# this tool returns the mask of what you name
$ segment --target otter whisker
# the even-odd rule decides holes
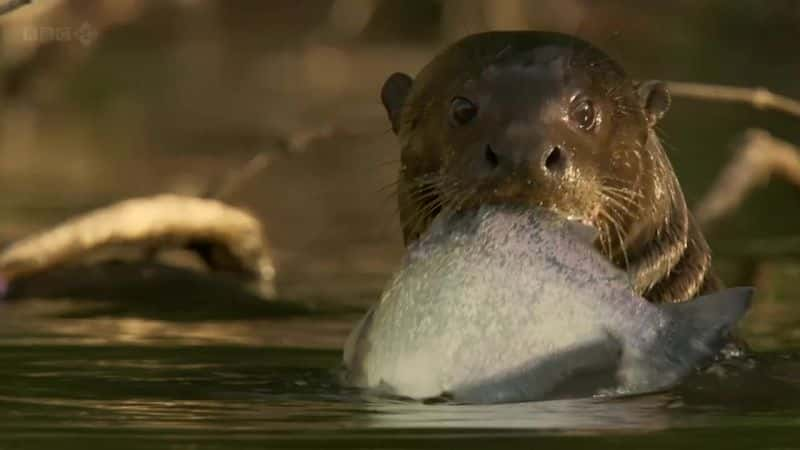
[[[430,185],[414,185],[410,186],[397,183],[392,191],[386,192],[383,198],[383,201],[388,201],[399,198],[401,193],[405,194],[410,198],[416,201],[422,202],[428,198],[427,197],[437,194]],[[391,186],[386,188],[391,189]]]
[[[612,195],[619,200],[624,202],[629,203],[635,206],[637,204],[636,199],[640,197],[641,193],[634,191],[622,189],[616,189],[604,187],[600,189],[604,195]]]
[[[441,207],[441,200],[436,199],[426,204],[425,204],[414,211],[414,213],[403,222],[403,227],[411,230],[411,234],[418,234],[422,232],[424,228],[425,222],[429,219],[431,214],[437,210],[437,208]]]
[[[619,194],[615,194],[608,192],[602,192],[601,194],[606,201],[620,211],[620,212],[629,217],[633,217],[632,208],[636,208],[638,205],[629,198],[623,198],[619,197]]]
[[[607,192],[603,192],[602,195],[607,201],[625,213],[630,218],[635,216],[634,212],[641,211],[642,205],[631,198],[620,194]]]
[[[607,196],[604,198],[610,202],[604,206],[607,207],[602,211],[606,213],[609,217],[614,219],[615,223],[620,230],[624,230],[624,227],[620,226],[620,224],[625,222],[627,216],[629,219],[634,217],[629,209],[624,207],[622,203],[615,202],[613,198]]]
[[[612,191],[600,188],[600,195],[602,198],[630,215],[635,210],[639,210],[639,205],[630,194],[616,191]]]
[[[612,195],[608,193],[603,193],[603,197],[606,202],[611,206],[619,210],[623,215],[630,218],[634,216],[633,211],[638,210],[638,206],[636,203],[627,201],[629,199],[621,199]]]
[[[635,191],[628,190],[624,189],[616,189],[603,186],[600,190],[602,195],[608,197],[612,197],[617,200],[630,205],[630,207],[635,208],[640,205],[637,200],[643,198],[641,194]]]
[[[622,236],[625,234],[622,231],[623,229],[619,222],[615,219],[613,214],[609,210],[607,217],[613,225],[619,241],[619,247],[623,255],[624,267],[627,271],[630,267],[630,262],[628,256],[625,242],[626,238]]]
[[[609,211],[601,210],[600,213],[603,218],[608,222],[613,229],[617,236],[618,240],[618,246],[623,256],[623,260],[625,264],[626,271],[630,265],[628,258],[624,240],[622,232],[620,231],[622,228],[620,224],[613,216]],[[608,253],[609,258],[611,258],[615,255],[616,251],[613,250]],[[611,242],[610,230],[609,232],[609,242]]]
[[[406,219],[404,226],[411,229],[415,233],[422,232],[429,222],[442,211],[446,209],[450,209],[455,202],[461,200],[454,200],[461,191],[460,184],[457,180],[441,175],[433,174],[427,174],[416,179],[413,188],[409,194],[411,200],[419,205],[414,211],[414,214]]]
[[[425,213],[432,203],[438,202],[438,196],[434,195],[436,193],[419,186],[414,186],[406,191],[410,201],[418,206],[401,211],[402,224],[404,228],[417,228],[420,219]],[[409,212],[409,211],[413,213],[410,215],[406,215],[402,212]],[[398,207],[402,206],[398,202]]]
[[[603,187],[620,190],[620,189],[635,192],[641,195],[638,191],[627,187],[631,180],[625,180],[621,178],[614,176],[609,175],[605,175],[600,177],[600,181],[605,185]]]
[[[636,190],[628,188],[623,187],[619,187],[607,185],[605,185],[601,188],[616,192],[620,192],[632,195],[640,196],[644,195],[642,193]]]
[[[376,194],[380,195],[383,202],[389,201],[397,198],[401,191],[400,189],[402,180],[398,179],[391,182],[385,185],[380,187],[376,192]],[[405,188],[404,191],[408,191]]]
[[[428,185],[420,188],[408,193],[409,197],[410,197],[415,201],[422,203],[426,203],[427,201],[437,197],[441,195],[440,190],[432,186]]]

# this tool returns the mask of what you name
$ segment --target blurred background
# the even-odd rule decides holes
[[[38,0],[0,18],[0,235],[6,242],[52,225],[75,214],[131,196],[170,192],[202,194],[260,152],[274,155],[270,165],[228,199],[262,217],[275,252],[280,292],[289,297],[362,304],[373,301],[404,251],[392,191],[384,188],[396,178],[399,150],[377,95],[384,80],[393,71],[417,72],[437,51],[463,35],[490,29],[542,29],[576,34],[596,44],[620,61],[633,77],[764,87],[800,99],[800,1],[681,0],[643,4],[634,0],[418,0],[413,2],[382,0],[259,1],[255,0]],[[746,127],[762,127],[782,138],[800,145],[800,120],[779,113],[758,111],[744,105],[676,99],[660,130],[690,203],[694,204],[730,156],[730,141]],[[741,267],[738,248],[746,242],[787,238],[798,235],[800,192],[778,180],[757,191],[739,211],[709,233],[725,277],[733,280]],[[795,276],[800,270],[785,261],[776,270]]]

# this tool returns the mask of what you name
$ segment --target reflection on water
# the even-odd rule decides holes
[[[0,302],[0,338],[4,344],[27,345],[79,344],[83,345],[142,344],[162,345],[167,344],[199,345],[204,344],[231,344],[249,346],[272,346],[338,349],[358,316],[351,311],[336,315],[320,314],[315,315],[303,314],[277,318],[262,317],[248,320],[216,320],[174,321],[140,317],[137,310],[118,316],[108,316],[103,302],[59,300],[26,300],[19,302]],[[246,312],[239,317],[248,317]],[[221,304],[220,309],[229,307]]]
[[[375,397],[338,386],[336,368],[340,360],[339,348],[354,318],[352,313],[300,316],[281,319],[250,319],[177,323],[129,317],[53,318],[53,310],[76,307],[51,302],[49,315],[43,302],[6,303],[0,312],[0,449],[22,443],[27,447],[85,447],[87,440],[100,448],[135,448],[138,440],[146,440],[150,445],[189,442],[204,448],[240,448],[244,444],[344,448],[392,443],[397,448],[421,448],[441,445],[474,448],[511,448],[560,436],[563,447],[581,444],[580,438],[611,439],[616,444],[638,448],[643,442],[669,448],[680,440],[697,445],[712,434],[719,437],[713,443],[730,448],[753,440],[782,443],[800,426],[800,355],[796,341],[782,339],[782,349],[765,349],[753,360],[719,365],[671,392],[613,400],[589,399],[487,406],[415,403]]]
[[[670,424],[670,405],[674,400],[670,395],[661,394],[630,399],[612,401],[591,399],[567,400],[500,405],[428,405],[416,403],[386,402],[369,404],[366,409],[369,414],[368,426],[380,428],[430,428],[445,429],[449,428],[494,429],[562,430],[567,431],[590,430],[598,431],[655,430],[667,428]]]

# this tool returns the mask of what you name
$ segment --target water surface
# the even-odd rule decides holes
[[[616,400],[591,399],[485,406],[419,403],[372,397],[337,385],[341,343],[357,316],[353,311],[305,313],[279,318],[179,321],[137,317],[133,314],[75,315],[90,302],[28,301],[5,303],[0,308],[0,448],[302,448],[529,448],[540,444],[552,448],[574,448],[599,445],[626,448],[674,448],[682,444],[721,448],[794,448],[800,444],[800,313],[781,313],[780,327],[748,324],[747,333],[759,348],[753,358],[716,366],[673,391]],[[760,320],[776,307],[765,304],[749,320]]]

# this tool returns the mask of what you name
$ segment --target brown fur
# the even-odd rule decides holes
[[[406,243],[414,241],[442,211],[455,210],[492,202],[517,202],[550,209],[562,214],[590,222],[601,232],[597,245],[614,263],[627,270],[637,291],[649,300],[657,302],[680,302],[720,288],[719,280],[712,274],[710,249],[687,207],[679,182],[653,127],[669,106],[669,98],[663,83],[634,83],[616,62],[592,46],[575,38],[554,33],[522,32],[497,32],[470,36],[452,46],[434,59],[415,79],[396,73],[386,83],[382,96],[393,125],[402,145],[402,163],[398,184],[398,202]],[[553,73],[566,73],[564,80],[581,78],[596,98],[612,111],[602,131],[577,137],[575,147],[565,146],[579,171],[559,182],[532,183],[530,178],[514,174],[502,179],[485,179],[472,176],[468,150],[452,140],[461,138],[454,131],[443,129],[447,100],[474,83],[492,83],[494,77],[526,71],[531,65],[549,70],[563,60]],[[575,136],[574,131],[562,132],[567,141]],[[495,101],[516,101],[513,94]],[[523,84],[518,87],[521,91],[532,86]],[[536,126],[551,127],[550,122]]]

